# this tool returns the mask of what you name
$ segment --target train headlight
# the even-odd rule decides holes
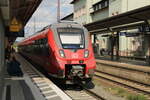
[[[65,54],[63,50],[59,50],[60,56],[64,58],[65,58]]]
[[[84,55],[84,56],[86,59],[89,55],[89,50],[85,50]]]

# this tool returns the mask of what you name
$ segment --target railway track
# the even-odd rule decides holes
[[[97,98],[99,100],[106,100],[106,99],[102,97],[91,91],[87,89],[85,89],[85,91]]]
[[[84,86],[80,84],[81,87],[85,89],[80,90],[82,89],[79,90],[78,88],[78,90],[74,89],[70,89],[66,90],[62,89],[68,96],[74,100],[107,100],[103,98],[89,90],[85,88],[84,87]],[[43,74],[43,75],[47,76],[43,70],[38,68],[41,68],[39,67],[38,66],[38,65],[32,62],[26,57],[25,56],[26,60],[28,60],[32,65],[36,65],[37,67],[35,68]],[[27,66],[25,69],[29,75],[31,75],[35,76],[36,75],[31,72],[33,71],[29,71],[32,69],[29,69]],[[35,82],[35,84],[39,84],[46,85],[41,83],[43,83],[43,80],[39,78],[40,79],[34,80]],[[57,80],[51,79],[49,80],[53,81],[55,83],[55,81]],[[44,89],[47,89],[47,87],[44,87]],[[57,84],[55,85],[59,85]],[[59,82],[56,82],[57,83]]]
[[[99,100],[94,97],[88,94],[86,91],[82,90],[78,91],[74,90],[67,90],[64,92],[74,100]]]
[[[121,77],[106,73],[102,72],[98,70],[96,70],[95,73],[95,77],[100,78],[106,80],[110,82],[112,82],[116,84],[124,87],[131,90],[135,91],[139,93],[144,93],[142,94],[146,95],[150,97],[150,86],[139,82],[137,82],[127,79]]]
[[[95,93],[87,89],[82,86],[81,85],[82,89],[70,89],[72,90],[68,89],[63,91],[74,100],[107,100],[105,99],[102,97],[101,97]]]

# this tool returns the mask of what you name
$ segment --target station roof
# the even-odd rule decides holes
[[[5,25],[5,26],[9,26],[9,24],[13,17],[15,17],[21,22],[24,27],[32,15],[33,13],[39,5],[40,4],[42,0],[0,0],[0,8],[1,12]]]
[[[145,24],[145,20],[146,22],[149,18],[150,20],[150,6],[148,6],[141,8],[137,9],[124,13],[114,16],[106,18],[102,20],[97,21],[92,23],[86,24],[85,26],[88,30],[92,32],[96,32],[97,31],[98,33],[98,30],[103,30],[101,31],[105,30],[105,31],[112,27],[120,27],[120,28],[129,26],[131,27],[143,24]],[[121,26],[124,25],[126,26]],[[133,24],[134,23],[136,24]]]
[[[41,2],[43,0],[0,0],[0,17],[1,17],[4,24],[5,32],[5,34],[10,35],[9,31],[10,23],[12,23],[13,18],[17,19],[17,20],[20,24],[22,27],[21,26],[22,30],[30,18]],[[15,41],[17,36],[16,37],[14,36],[9,36],[8,39],[9,42],[12,43]]]
[[[73,4],[77,1],[80,1],[78,0],[74,0],[70,3]]]
[[[61,20],[73,20],[73,13],[70,14],[62,18]]]

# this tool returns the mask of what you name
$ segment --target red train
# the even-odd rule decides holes
[[[41,66],[47,71],[49,75],[59,78],[64,79],[67,81],[75,81],[79,79],[83,80],[81,81],[89,82],[94,74],[94,70],[96,67],[95,59],[94,57],[92,45],[91,43],[87,29],[85,28],[81,25],[75,22],[70,21],[61,21],[61,22],[48,26],[34,35],[27,38],[18,44],[19,50],[19,52]]]

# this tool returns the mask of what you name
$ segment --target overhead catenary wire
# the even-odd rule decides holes
[[[54,6],[54,8],[51,9],[50,12],[48,11],[49,13],[47,13],[48,14],[42,15],[43,18],[48,17],[48,16],[55,16],[56,14],[55,10],[56,10],[56,7],[57,7],[57,2],[56,5],[53,5],[51,3],[47,3],[46,1],[50,1],[50,0],[45,0],[42,2],[42,7],[51,7],[51,6]],[[38,19],[36,18],[36,22],[35,22],[35,15],[34,14],[31,20],[33,19],[34,20],[34,24],[33,25],[34,25],[34,30],[33,30],[33,27],[31,28],[27,26],[28,27],[28,33],[30,30],[32,31],[33,30],[34,31],[34,34],[36,30],[35,30],[35,26],[37,21],[38,22]],[[63,7],[65,4],[68,3],[68,0],[64,0],[62,1],[62,0],[60,1],[61,6]],[[61,19],[61,13],[59,19]],[[36,17],[40,14],[37,14],[37,16]],[[47,21],[49,18],[47,18]],[[61,12],[61,9],[60,12]],[[60,8],[61,8],[61,7]],[[53,11],[53,12],[52,12]],[[56,19],[57,20],[57,19]],[[49,22],[49,21],[48,21]],[[45,25],[46,26],[46,25]],[[36,28],[37,29],[37,28]],[[39,29],[39,28],[38,29]]]

